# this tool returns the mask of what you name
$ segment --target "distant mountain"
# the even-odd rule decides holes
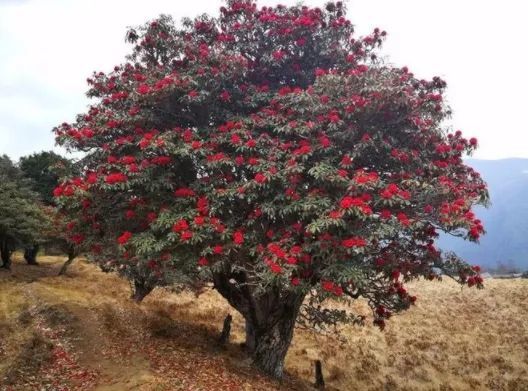
[[[452,250],[472,264],[478,264],[486,268],[495,268],[500,263],[511,266],[515,266],[521,270],[528,270],[528,159],[515,159],[487,160],[469,159],[465,162],[477,170],[488,184],[491,200],[491,206],[487,209],[480,207],[475,210],[479,218],[483,221],[487,234],[481,238],[479,245],[457,238],[442,236],[438,246],[444,250]]]

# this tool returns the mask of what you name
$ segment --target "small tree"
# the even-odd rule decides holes
[[[346,301],[364,298],[372,308],[374,322],[382,328],[391,314],[408,308],[416,300],[403,285],[416,277],[438,278],[438,270],[464,284],[482,286],[478,271],[451,254],[443,255],[433,246],[438,229],[476,242],[484,227],[471,211],[473,204],[487,204],[486,186],[477,173],[463,163],[462,156],[475,150],[476,140],[463,138],[460,132],[450,133],[441,125],[450,112],[442,97],[446,83],[436,76],[432,81],[419,80],[406,69],[385,64],[375,54],[386,33],[377,29],[370,35],[356,39],[341,2],[329,3],[324,10],[302,6],[258,8],[250,1],[229,1],[218,19],[204,15],[177,26],[165,15],[143,27],[130,30],[126,37],[135,46],[126,63],[115,67],[111,74],[96,73],[89,80],[89,95],[97,100],[87,114],[79,115],[75,124],[63,124],[55,129],[58,142],[72,150],[85,152],[82,175],[65,181],[55,192],[66,213],[82,216],[76,229],[100,262],[110,262],[132,279],[143,270],[160,282],[172,281],[171,273],[193,280],[208,278],[222,295],[246,320],[246,344],[257,366],[272,375],[280,378],[296,320],[302,319],[316,325],[359,320],[353,314],[323,308],[328,297]]]
[[[10,269],[11,263],[11,254],[18,246],[26,246],[31,243],[37,243],[40,239],[40,229],[48,223],[44,214],[40,203],[36,194],[30,190],[28,182],[19,170],[6,155],[0,156],[0,250],[3,268]]]
[[[63,220],[61,214],[55,210],[53,191],[59,184],[59,177],[74,174],[75,167],[70,160],[51,151],[44,151],[20,158],[18,166],[25,177],[29,179],[29,184],[33,191],[38,194],[42,202],[46,207],[44,211],[50,222],[50,226],[42,226],[42,240],[47,245],[52,245],[58,247],[68,255],[68,259],[60,270],[60,275],[65,273],[68,267],[74,260],[78,252],[74,243],[69,241],[65,235],[68,223],[67,218]],[[24,257],[29,264],[37,264],[36,257],[39,247],[39,243],[33,243],[25,248]]]

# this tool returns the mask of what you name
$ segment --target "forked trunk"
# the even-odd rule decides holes
[[[134,291],[131,297],[136,303],[138,303],[142,302],[145,297],[154,289],[155,285],[153,285],[149,284],[146,280],[136,278],[133,282],[134,287]]]

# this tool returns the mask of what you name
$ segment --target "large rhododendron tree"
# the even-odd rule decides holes
[[[219,17],[201,16],[177,27],[167,15],[127,33],[127,39],[135,46],[125,62],[110,73],[95,73],[88,81],[95,104],[72,124],[63,124],[55,129],[59,144],[84,153],[82,176],[65,180],[55,192],[62,209],[79,219],[72,233],[98,262],[121,271],[130,278],[142,277],[150,286],[178,281],[208,281],[246,320],[246,344],[257,366],[279,378],[297,319],[317,324],[362,320],[353,314],[323,307],[328,297],[346,301],[364,298],[372,308],[374,322],[382,328],[391,314],[408,308],[417,299],[405,289],[405,282],[421,277],[432,279],[444,274],[466,285],[483,285],[477,267],[471,267],[452,254],[443,255],[434,244],[440,230],[476,242],[484,229],[471,210],[473,205],[487,203],[487,187],[478,174],[461,160],[475,149],[477,142],[445,128],[444,121],[451,113],[442,96],[447,84],[436,76],[431,81],[419,80],[405,68],[398,68],[381,61],[375,54],[386,33],[377,29],[370,35],[356,39],[341,2],[327,4],[324,9],[296,6],[258,7],[250,1],[228,1]]]

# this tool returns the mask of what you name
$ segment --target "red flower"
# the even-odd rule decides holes
[[[343,240],[341,243],[343,247],[347,248],[358,247],[362,247],[366,246],[366,242],[365,239],[358,237],[351,237],[351,238]]]
[[[88,138],[92,138],[94,135],[95,134],[93,130],[89,128],[84,128],[80,131],[84,137]]]
[[[198,265],[201,266],[206,266],[210,263],[208,261],[205,257],[201,257],[198,261]]]
[[[166,165],[170,164],[171,160],[172,160],[171,157],[167,156],[159,156],[151,159],[151,162],[154,164],[161,166],[166,166]]]
[[[192,238],[193,237],[193,233],[190,231],[183,231],[180,237],[182,241],[186,241]]]
[[[352,157],[351,159],[348,155],[344,155],[341,161],[341,165],[346,166],[348,166],[352,164]]]
[[[117,163],[118,160],[116,156],[111,155],[107,157],[107,161],[109,164],[113,164]]]
[[[105,177],[105,182],[109,184],[111,184],[127,182],[128,179],[126,175],[122,173],[118,172],[117,173],[113,173]]]
[[[310,146],[311,145],[304,145],[296,149],[292,152],[295,155],[305,155],[311,153],[312,149]]]
[[[233,235],[233,242],[238,245],[241,245],[244,241],[244,235],[242,231],[235,231]]]
[[[264,174],[260,173],[257,173],[254,178],[257,183],[262,183],[266,182],[267,179]]]
[[[234,144],[239,144],[241,143],[241,139],[239,135],[237,134],[232,134],[231,137],[231,143]]]
[[[333,293],[337,296],[342,296],[343,294],[343,290],[341,286],[335,286]]]
[[[127,243],[132,236],[132,233],[128,231],[126,231],[122,233],[122,235],[117,238],[117,242],[121,245],[123,245]]]
[[[181,219],[175,223],[174,224],[172,228],[172,231],[175,232],[181,232],[186,230],[190,227],[185,219]]]
[[[272,53],[273,58],[278,61],[279,61],[284,57],[285,53],[285,52],[281,50],[277,50]]]
[[[64,190],[62,186],[58,185],[53,191],[54,198],[55,197],[61,197],[59,196],[63,195]]]
[[[332,219],[338,219],[342,217],[342,212],[340,211],[334,210],[336,211],[332,211],[329,213],[329,217]]]
[[[136,90],[139,94],[144,95],[149,93],[150,92],[150,88],[147,84],[141,83]]]
[[[97,174],[92,172],[91,172],[89,173],[88,173],[86,178],[86,182],[90,184],[95,184],[97,181]]]
[[[223,253],[223,249],[222,245],[215,245],[213,248],[213,253],[217,255],[219,255]]]
[[[347,209],[353,207],[358,207],[363,205],[364,201],[360,198],[346,196],[341,200],[340,204],[341,208]]]
[[[269,265],[271,272],[275,274],[280,274],[282,271],[282,267],[278,264],[274,262],[270,262]]]
[[[194,219],[194,223],[199,226],[203,225],[205,221],[205,218],[202,216],[196,216]]]
[[[79,245],[85,240],[85,239],[84,235],[80,234],[75,234],[70,237],[70,239],[74,244]]]
[[[191,197],[195,195],[195,193],[192,189],[188,188],[178,188],[174,193],[175,196],[178,197]]]
[[[401,224],[405,226],[409,226],[410,225],[410,221],[405,213],[401,212],[397,214],[397,218],[400,222]]]
[[[231,97],[228,91],[224,90],[220,95],[220,99],[225,102],[229,102],[230,101],[230,97]]]
[[[389,219],[392,215],[392,214],[389,210],[385,209],[380,212],[380,214],[381,218],[385,219]]]
[[[320,144],[323,148],[327,148],[331,146],[331,144],[330,139],[326,136],[322,136],[319,138],[319,142]]]
[[[121,163],[128,165],[132,164],[136,162],[136,160],[134,156],[125,156],[120,159]]]
[[[291,280],[291,284],[294,286],[298,286],[300,283],[300,279],[297,277],[292,277]]]
[[[206,197],[199,197],[197,201],[197,210],[201,213],[199,214],[206,215],[208,212],[208,205],[209,207],[208,201]]]
[[[331,281],[322,281],[321,283],[322,289],[328,292],[333,292],[334,290],[335,284]]]

